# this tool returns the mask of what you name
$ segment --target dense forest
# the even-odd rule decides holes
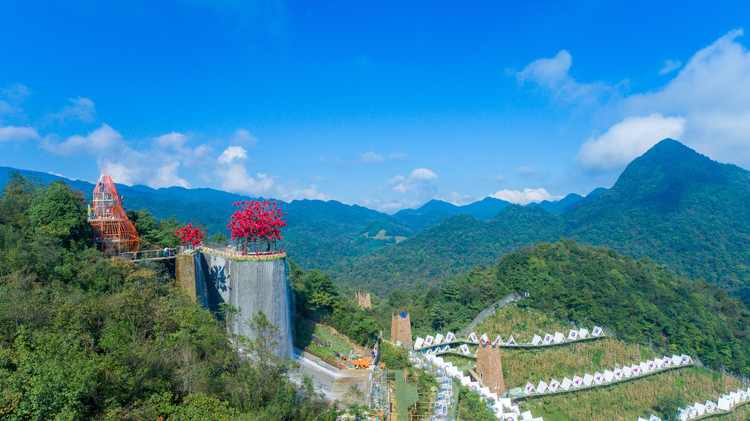
[[[243,344],[251,358],[240,359],[221,322],[189,300],[173,283],[163,266],[136,266],[123,260],[107,258],[91,247],[91,232],[86,220],[86,207],[82,196],[61,182],[39,187],[20,177],[12,177],[0,199],[0,307],[0,418],[9,420],[86,419],[171,419],[192,420],[265,419],[334,420],[337,412],[317,397],[309,384],[297,388],[288,381],[289,363],[274,358],[267,335],[260,334],[258,340]],[[172,222],[159,223],[143,212],[135,220],[144,238],[153,244],[174,241]],[[262,333],[274,328],[261,316],[252,321]]]
[[[664,140],[629,165],[611,189],[598,189],[582,200],[573,198],[573,204],[559,215],[545,211],[543,206],[511,206],[500,211],[493,219],[486,221],[467,216],[456,216],[422,232],[402,243],[346,260],[333,269],[334,278],[343,284],[369,288],[382,294],[393,288],[426,284],[466,271],[475,266],[493,264],[500,255],[521,246],[567,238],[597,245],[603,245],[633,257],[649,257],[679,273],[723,286],[750,304],[750,172],[735,166],[716,162],[673,140]]]
[[[529,297],[518,304],[540,310],[557,319],[588,325],[596,323],[606,327],[622,340],[649,345],[666,352],[683,352],[697,356],[708,366],[725,368],[746,375],[750,374],[750,312],[746,306],[715,286],[682,277],[649,260],[636,260],[604,248],[587,246],[570,240],[526,248],[506,255],[496,265],[457,276],[424,292],[393,291],[385,302],[380,303],[383,308],[409,308],[415,334],[428,334],[436,331],[459,330],[484,308],[511,292],[529,292]]]

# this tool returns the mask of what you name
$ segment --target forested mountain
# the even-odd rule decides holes
[[[718,163],[673,140],[664,140],[628,166],[612,188],[584,201],[565,215],[567,236],[591,243],[605,245],[632,256],[648,256],[692,277],[699,277],[734,288],[750,284],[750,172],[736,166]]]
[[[491,219],[511,203],[491,197],[487,197],[482,200],[465,205],[459,206],[443,201],[434,199],[429,201],[422,206],[416,209],[404,209],[393,215],[395,219],[405,225],[409,226],[418,231],[436,225],[445,220],[451,217],[459,215],[467,215],[482,220]]]
[[[652,345],[665,352],[684,352],[699,356],[704,363],[712,367],[725,367],[744,374],[750,374],[750,310],[741,302],[729,296],[724,290],[701,281],[678,276],[650,260],[636,260],[605,248],[589,246],[568,240],[550,244],[542,244],[506,254],[496,265],[451,278],[427,291],[421,290],[393,294],[389,300],[394,307],[404,306],[409,309],[415,332],[422,333],[460,329],[484,308],[511,292],[530,293],[520,304],[540,310],[554,318],[586,325],[596,323],[611,329],[618,338],[626,341]]]
[[[647,256],[681,273],[727,286],[741,296],[750,298],[750,172],[738,167],[713,161],[674,140],[664,140],[629,165],[611,189],[597,189],[583,199],[575,199],[567,211],[558,216],[543,210],[543,206],[528,206],[524,208],[509,208],[488,222],[467,218],[449,220],[427,230],[404,242],[346,262],[336,269],[337,277],[341,282],[367,286],[379,292],[395,286],[406,286],[424,283],[460,272],[476,265],[491,265],[500,254],[521,245],[560,238],[571,238],[594,244],[606,245],[616,250],[636,257]]]
[[[287,215],[288,226],[285,232],[285,245],[296,262],[306,267],[329,267],[344,257],[360,255],[394,242],[394,239],[375,239],[371,237],[383,228],[389,235],[410,236],[413,230],[394,220],[391,216],[360,206],[343,204],[337,201],[297,200],[288,203],[281,202],[283,210]],[[159,219],[174,218],[182,222],[192,222],[204,226],[210,234],[220,233],[227,234],[226,225],[233,210],[233,202],[251,199],[248,197],[208,188],[189,189],[177,187],[155,189],[141,185],[131,186],[118,184],[117,187],[127,210],[145,209]],[[71,180],[45,173],[0,167],[0,189],[4,186],[15,171],[38,184],[48,184],[54,181],[62,181],[82,193],[89,201],[94,185],[85,181]],[[372,233],[367,238],[364,233]]]
[[[335,420],[338,413],[313,392],[312,387],[296,387],[288,380],[289,363],[276,358],[270,333],[274,327],[262,316],[252,321],[260,333],[257,339],[232,343],[223,324],[176,287],[162,264],[135,265],[125,260],[106,257],[93,247],[83,197],[62,183],[53,183],[45,188],[35,187],[19,177],[8,184],[0,198],[0,373],[0,420],[102,419],[135,420],[173,419],[178,420],[258,420],[262,419]],[[236,350],[241,344],[250,358],[241,358]]]

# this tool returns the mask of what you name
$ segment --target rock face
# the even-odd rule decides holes
[[[257,333],[250,323],[257,312],[262,312],[275,328],[276,355],[292,358],[293,352],[292,337],[291,292],[287,274],[286,255],[266,256],[262,259],[251,259],[244,256],[233,256],[203,248],[193,255],[195,267],[195,294],[197,302],[221,317],[221,304],[229,304],[237,310],[230,327],[233,334],[245,336],[250,339],[256,339]],[[182,285],[190,282],[178,281]]]

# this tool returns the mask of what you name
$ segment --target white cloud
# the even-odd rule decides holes
[[[241,161],[247,159],[247,153],[246,149],[240,146],[228,146],[222,153],[218,158],[218,162],[222,164],[229,164],[235,161]]]
[[[138,169],[121,163],[109,161],[104,161],[99,165],[101,173],[104,174],[110,175],[113,180],[117,183],[129,185],[134,185],[139,178]]]
[[[49,115],[49,119],[54,121],[63,122],[71,120],[76,120],[88,123],[95,121],[96,110],[94,101],[86,97],[68,98],[68,104],[58,112]]]
[[[31,127],[13,126],[7,126],[3,127],[0,127],[0,142],[13,141],[36,140],[40,138],[39,134],[35,129]]]
[[[549,91],[552,96],[579,104],[585,104],[608,92],[615,92],[597,118],[608,120],[608,128],[602,136],[588,139],[579,150],[579,162],[590,168],[615,170],[649,146],[667,136],[674,137],[714,159],[731,162],[744,166],[750,166],[750,51],[737,41],[743,34],[743,30],[735,29],[722,36],[709,45],[697,51],[681,68],[675,60],[664,62],[663,73],[673,75],[661,88],[623,96],[611,85],[581,83],[569,76],[573,58],[564,49],[554,57],[534,61],[515,76],[522,82],[532,82]]]
[[[1,95],[12,101],[17,102],[23,101],[27,97],[30,95],[30,90],[25,84],[16,83],[5,88],[0,91]]]
[[[389,160],[394,161],[401,161],[407,159],[407,154],[399,152],[390,153],[386,155],[372,151],[367,151],[360,155],[360,162],[371,164],[382,163]]]
[[[283,192],[283,188],[278,189],[282,191],[281,198],[286,201],[298,199],[325,200],[330,200],[330,197],[326,194],[319,191],[316,185],[311,185],[304,188],[290,190],[292,191]]]
[[[557,196],[550,194],[545,188],[526,188],[522,190],[510,190],[506,189],[498,191],[491,195],[492,197],[510,202],[515,204],[524,205],[531,203],[540,202],[546,200],[557,200],[561,198],[561,196]]]
[[[662,67],[659,72],[660,75],[665,75],[671,73],[676,70],[680,68],[682,66],[682,62],[678,60],[676,60],[666,59]]]
[[[438,178],[438,175],[430,169],[426,168],[415,168],[408,176],[398,175],[389,180],[389,184],[391,184],[394,191],[401,193],[406,193],[406,192],[423,190],[430,185],[432,181]]]
[[[125,147],[121,134],[105,123],[87,135],[86,136],[76,135],[68,137],[64,142],[56,143],[51,141],[45,142],[44,147],[51,152],[63,155],[68,155],[76,153],[85,152],[91,154],[99,154],[106,151],[110,151],[116,147]]]
[[[240,128],[235,130],[230,139],[230,143],[241,144],[252,147],[256,145],[257,139],[253,136],[251,132],[244,128]]]
[[[656,113],[642,117],[629,117],[611,127],[602,135],[588,140],[582,145],[577,158],[584,166],[592,169],[607,170],[620,168],[632,160],[645,152],[655,144],[666,138],[680,139],[685,129],[685,119],[680,117],[666,117]]]
[[[381,163],[385,161],[385,159],[382,155],[375,152],[369,151],[364,153],[360,155],[360,160],[365,163]]]
[[[161,147],[164,148],[180,149],[184,147],[187,141],[187,135],[174,131],[169,133],[159,136],[155,138],[156,143]]]
[[[566,50],[560,50],[554,57],[538,59],[530,63],[522,70],[514,75],[520,83],[533,83],[548,91],[557,99],[564,102],[593,103],[605,97],[617,94],[617,88],[600,82],[590,83],[581,83],[575,80],[569,73],[572,63],[572,55]]]
[[[221,180],[221,188],[232,192],[253,195],[264,195],[269,193],[274,186],[274,179],[268,175],[263,173],[258,173],[254,176],[249,175],[244,165],[240,164],[229,164],[219,169],[218,173]]]
[[[464,194],[457,192],[451,192],[445,196],[440,196],[436,198],[450,203],[459,206],[465,205],[476,201],[476,197],[472,195]]]
[[[190,187],[190,183],[184,179],[179,177],[177,173],[180,163],[176,161],[172,161],[165,164],[158,168],[155,177],[150,180],[149,185],[156,188],[173,186]]]

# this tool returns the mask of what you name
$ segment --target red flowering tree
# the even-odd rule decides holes
[[[231,233],[231,239],[239,242],[242,249],[245,253],[250,245],[255,252],[259,251],[259,245],[263,245],[266,251],[270,251],[277,241],[282,240],[281,229],[287,225],[282,211],[274,201],[243,201],[233,203],[238,209],[232,215],[228,227]]]
[[[192,225],[192,223],[188,223],[188,224],[177,229],[175,233],[182,245],[196,247],[202,244],[203,239],[205,235],[203,231],[199,228]]]

